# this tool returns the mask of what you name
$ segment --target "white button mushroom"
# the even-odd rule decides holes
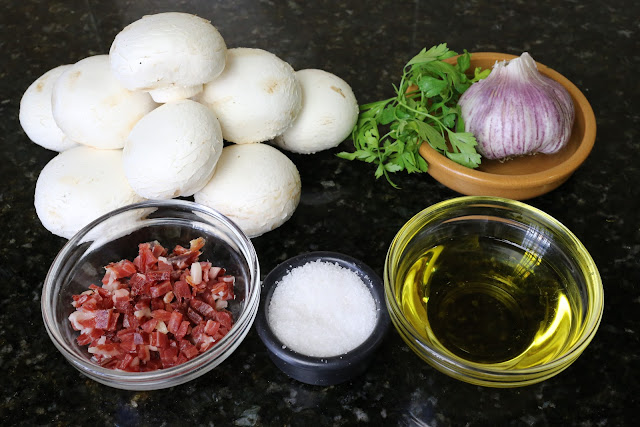
[[[34,203],[37,215],[45,228],[58,236],[69,238],[86,225],[100,216],[125,205],[144,200],[137,195],[127,182],[122,165],[122,150],[100,150],[84,146],[79,146],[65,151],[57,155],[43,168],[36,183]]]
[[[297,70],[296,76],[301,85],[302,93],[302,108],[297,118],[289,128],[275,139],[275,143],[283,149],[297,153],[308,154],[335,147],[348,137],[357,121],[359,110],[356,98],[350,86],[342,79],[335,75],[325,71],[316,69]]]
[[[97,55],[80,60],[65,71],[56,81],[52,93],[52,110],[54,119],[62,131],[73,141],[96,148],[105,149],[113,149],[122,148],[128,134],[140,118],[157,106],[147,93],[129,91],[118,82],[110,71],[108,55]]]
[[[151,199],[167,199],[179,196],[190,196],[204,186],[210,179],[223,148],[222,133],[217,119],[207,107],[191,100],[182,100],[164,104],[148,114],[139,121],[131,132],[125,145],[123,157],[125,174],[134,190],[143,197]]]
[[[255,143],[253,144],[231,145],[224,148],[213,177],[204,188],[194,195],[195,201],[217,210],[231,219],[250,237],[256,237],[280,226],[291,217],[300,200],[301,184],[299,172],[292,161],[277,149],[267,144]]]
[[[35,143],[45,148],[55,151],[62,151],[78,145],[66,136],[58,126],[53,118],[51,98],[54,85],[57,80],[71,65],[61,65],[46,72],[32,83],[24,93],[20,103],[19,118],[20,123],[27,136]]]
[[[226,45],[218,30],[207,20],[188,13],[168,12],[145,16],[127,26],[115,37],[110,50],[110,58],[112,71],[125,87],[131,90],[149,90],[156,103],[189,98],[202,91],[203,84],[216,78],[225,67]]]
[[[227,64],[222,74],[218,78],[204,85],[204,91],[195,99],[211,108],[221,124],[224,139],[238,144],[260,142],[270,140],[290,126],[300,110],[301,102],[301,92],[292,67],[272,53],[259,49],[236,48],[227,50]]]

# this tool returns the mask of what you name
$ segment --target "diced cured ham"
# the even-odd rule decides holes
[[[190,302],[190,307],[197,311],[197,312],[203,316],[210,318],[215,316],[215,309],[204,301],[197,299],[191,299]]]
[[[141,329],[145,332],[147,333],[151,333],[156,327],[159,321],[158,319],[153,319],[153,318],[141,325]]]
[[[107,343],[103,344],[98,344],[94,346],[90,346],[88,349],[89,353],[91,353],[95,356],[101,356],[101,358],[109,358],[114,357],[121,354],[120,348],[117,344],[111,343]]]
[[[95,328],[100,329],[111,331],[115,331],[120,313],[112,311],[114,309],[109,309],[107,310],[97,310],[95,318]]]
[[[80,334],[77,338],[77,344],[83,346],[88,345],[98,340],[102,335],[103,331],[99,329],[91,328],[84,332]]]
[[[170,279],[171,275],[171,270],[156,270],[154,271],[149,271],[146,273],[146,277],[147,281],[167,281]]]
[[[209,269],[209,273],[208,275],[210,279],[215,279],[221,274],[225,274],[225,270],[220,267],[212,267]]]
[[[72,328],[80,332],[76,340],[79,345],[86,346],[94,361],[103,367],[134,372],[149,371],[173,366],[186,362],[213,347],[232,327],[233,319],[230,312],[226,310],[227,300],[234,299],[233,286],[236,278],[226,274],[225,268],[213,266],[211,262],[198,260],[205,243],[203,237],[189,241],[189,247],[177,246],[170,252],[156,241],[138,245],[138,254],[133,261],[123,260],[105,265],[105,273],[101,280],[102,286],[91,284],[88,290],[73,296],[71,303],[75,310],[69,317]]]
[[[117,369],[124,370],[132,372],[136,372],[139,371],[139,358],[131,354],[126,354],[124,358],[117,364]]]
[[[183,339],[189,332],[190,327],[191,329],[191,324],[189,321],[185,320],[186,321],[182,321],[178,330],[175,334],[176,339]]]
[[[150,284],[147,280],[146,275],[141,273],[137,273],[133,275],[129,281],[130,292],[134,295],[149,295],[150,291]]]
[[[215,300],[220,299],[225,300],[234,299],[234,295],[233,291],[234,281],[230,281],[228,280],[221,280],[212,285],[211,289],[211,293]],[[229,277],[227,276],[223,276],[223,279]]]
[[[174,294],[173,291],[170,291],[166,293],[163,298],[163,302],[166,304],[168,304],[172,302],[174,298]]]
[[[95,328],[95,311],[91,311],[77,310],[70,314],[69,319],[74,330],[78,331],[82,331],[87,328],[91,329]],[[88,320],[92,322],[91,326],[87,325]]]
[[[170,347],[164,347],[159,350],[160,357],[162,364],[162,368],[166,368],[174,366],[178,364],[178,354],[179,350],[177,347],[173,347],[169,346]]]
[[[205,325],[204,332],[209,335],[213,337],[218,331],[220,327],[220,322],[209,319],[208,319]]]
[[[173,290],[172,286],[169,280],[167,280],[162,282],[156,286],[151,286],[150,291],[152,298],[164,297],[164,295]]]
[[[232,316],[230,312],[226,310],[222,310],[217,312],[216,313],[216,319],[222,326],[223,327],[228,330],[231,329],[231,328],[233,324],[233,320]]]
[[[181,353],[184,354],[187,359],[191,359],[199,354],[197,347],[187,340],[180,340],[179,343],[179,348]]]
[[[156,331],[157,332],[152,332],[150,335],[150,345],[151,345],[157,348],[165,348],[169,346],[169,340],[166,334]]]
[[[163,321],[166,322],[170,320],[172,316],[172,313],[162,309],[157,309],[159,310],[154,310],[151,314],[152,317],[159,320],[159,321]]]
[[[150,243],[143,243],[139,245],[139,253],[137,257],[133,261],[133,262],[139,272],[144,273],[151,269],[153,265],[157,264],[157,258],[152,251]]]
[[[182,313],[178,311],[174,311],[170,313],[170,317],[168,320],[167,325],[167,329],[168,329],[170,333],[175,334],[177,333],[180,327],[183,317]]]
[[[154,242],[149,242],[149,246],[153,255],[157,258],[162,256],[163,257],[167,255],[167,249],[166,249],[157,241],[152,241]]]
[[[113,291],[113,296],[112,296],[114,307],[118,312],[123,313],[128,313],[133,312],[133,308],[130,303],[130,293],[128,289],[117,289]]]
[[[163,334],[167,334],[168,332],[168,330],[164,321],[158,321],[158,323],[155,328],[156,331],[161,333]]]
[[[191,288],[187,282],[178,280],[174,284],[174,295],[179,298],[188,299],[192,298],[192,292]]]
[[[204,321],[204,319],[200,314],[190,307],[189,307],[186,314],[187,318],[194,324],[198,325]]]
[[[106,272],[102,280],[103,285],[111,285],[115,281],[122,278],[129,277],[133,274],[137,272],[135,265],[130,261],[126,260],[122,260],[115,263],[108,264],[105,268]]]

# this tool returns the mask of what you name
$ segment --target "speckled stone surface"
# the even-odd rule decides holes
[[[613,426],[634,424],[640,404],[640,165],[640,88],[636,71],[640,68],[640,3],[628,1],[574,0],[529,2],[496,0],[335,2],[331,1],[71,1],[7,0],[0,15],[0,235],[0,423],[4,425],[337,425],[496,425],[529,426],[540,425]],[[517,389],[493,389],[464,384],[435,371],[415,356],[392,329],[370,369],[362,376],[346,384],[328,387],[307,386],[290,379],[275,368],[253,329],[231,358],[208,374],[185,385],[158,392],[130,392],[105,387],[81,375],[58,353],[46,334],[40,311],[40,292],[49,265],[66,240],[51,235],[41,226],[32,204],[37,174],[55,154],[30,142],[17,122],[20,97],[31,82],[50,68],[108,51],[113,37],[122,27],[146,14],[172,10],[195,13],[213,21],[230,47],[259,47],[273,52],[296,68],[320,68],[335,73],[351,84],[359,101],[363,103],[389,96],[405,62],[422,48],[446,41],[453,50],[494,51],[518,54],[525,50],[575,83],[591,102],[597,118],[598,134],[592,155],[560,189],[528,201],[566,224],[589,249],[600,270],[605,288],[605,310],[599,333],[581,357],[566,372],[539,384]],[[283,227],[253,240],[264,275],[280,262],[299,253],[315,250],[340,251],[362,260],[381,274],[388,244],[404,222],[424,207],[458,195],[425,175],[397,175],[398,191],[374,177],[370,165],[336,159],[337,149],[310,156],[290,155],[302,174],[303,192],[298,210]]]

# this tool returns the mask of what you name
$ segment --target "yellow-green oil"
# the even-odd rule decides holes
[[[433,346],[467,361],[513,369],[526,368],[547,362],[568,348],[578,337],[583,309],[576,283],[571,283],[571,275],[561,271],[547,262],[545,257],[502,240],[466,236],[458,238],[454,237],[439,245],[415,252],[406,266],[399,296],[401,309],[417,331]]]

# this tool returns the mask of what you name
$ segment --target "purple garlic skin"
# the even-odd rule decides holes
[[[570,137],[575,115],[574,105],[568,92],[557,82],[541,74],[531,56],[525,51],[520,57],[509,61],[496,62],[488,77],[471,85],[460,98],[459,103],[465,124],[465,130],[474,134],[478,143],[477,150],[486,159],[501,159],[528,154],[539,153],[551,154],[557,152],[567,144]]]

